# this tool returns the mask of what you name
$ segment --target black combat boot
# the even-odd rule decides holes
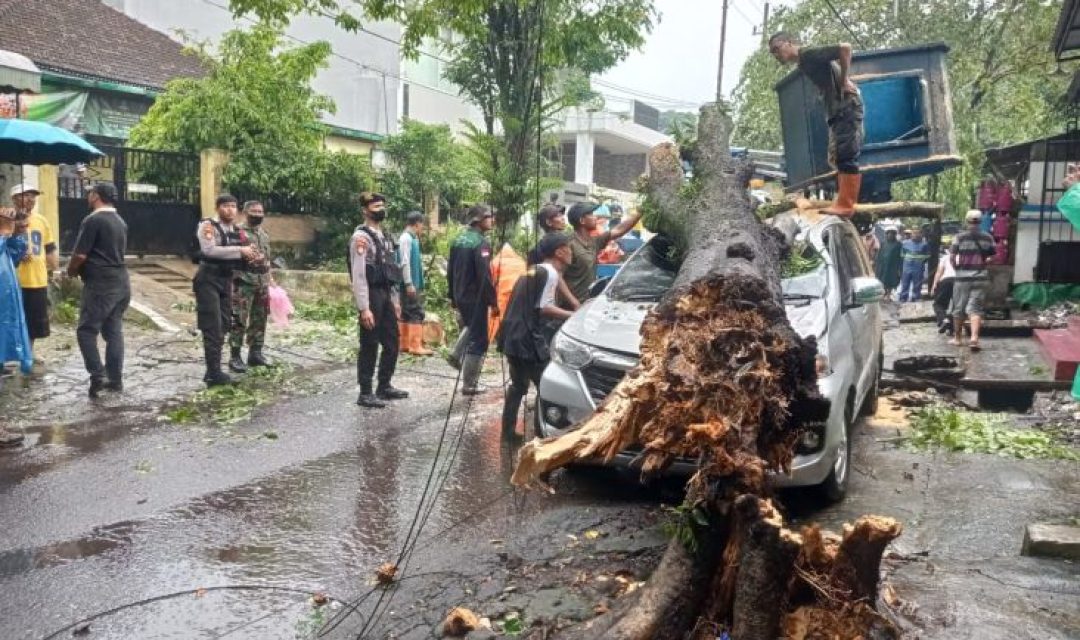
[[[232,377],[219,370],[214,372],[208,371],[203,378],[208,387],[222,386],[235,384],[236,382]]]
[[[253,367],[262,367],[269,366],[269,362],[265,358],[262,352],[262,347],[250,347],[249,350],[247,362],[248,366]]]
[[[371,408],[383,408],[387,406],[378,396],[374,395],[370,388],[362,389],[357,399],[356,404],[362,407]]]
[[[405,399],[409,397],[409,393],[403,390],[394,387],[389,383],[385,385],[380,385],[376,392],[377,397],[384,400],[394,400]]]
[[[241,353],[241,348],[231,348],[231,357],[228,365],[231,372],[238,373],[244,373],[247,371],[247,367],[244,363]]]
[[[91,377],[89,391],[88,393],[89,397],[94,399],[98,398],[100,394],[106,387],[104,379],[100,377]]]

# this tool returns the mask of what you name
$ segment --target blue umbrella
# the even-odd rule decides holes
[[[0,162],[24,165],[45,165],[87,163],[104,154],[94,146],[67,130],[42,122],[17,119],[0,119]]]

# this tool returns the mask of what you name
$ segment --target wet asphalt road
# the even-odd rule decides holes
[[[541,510],[594,503],[604,487],[563,485],[557,498],[514,495],[508,489],[513,445],[502,441],[497,415],[501,399],[496,390],[476,400],[463,423],[466,404],[460,399],[445,422],[453,383],[444,364],[431,363],[432,376],[404,372],[395,382],[413,392],[413,399],[373,413],[356,407],[351,370],[337,370],[316,377],[319,393],[264,407],[250,422],[231,429],[170,424],[116,400],[102,408],[87,403],[84,421],[63,425],[40,425],[27,429],[32,446],[0,457],[0,513],[5,514],[0,551],[0,636],[5,640],[43,638],[77,620],[146,598],[205,588],[207,593],[188,593],[108,614],[91,622],[92,638],[304,638],[315,623],[307,594],[320,590],[344,601],[367,591],[375,567],[396,558],[408,533],[445,424],[449,433],[441,459],[457,454],[415,551],[408,573],[424,573],[425,566],[453,554],[447,540],[456,539],[455,549],[529,523],[529,516]],[[342,637],[354,637],[359,621],[341,626]],[[656,497],[642,495],[641,509],[656,508]],[[484,531],[484,521],[499,521],[498,532]],[[213,588],[248,585],[280,589]]]
[[[340,607],[313,609],[308,598],[317,590],[344,601],[372,591],[374,569],[397,556],[411,524],[444,427],[452,386],[449,367],[433,360],[400,373],[397,380],[414,398],[377,413],[357,409],[351,369],[304,373],[319,392],[267,406],[235,428],[162,423],[136,391],[95,404],[81,398],[71,400],[63,415],[79,418],[59,425],[37,420],[27,429],[30,446],[0,455],[0,640],[72,638],[69,625],[92,615],[89,639],[233,638],[266,640],[306,638]],[[1026,461],[990,456],[911,453],[888,443],[898,435],[896,423],[881,415],[857,427],[851,491],[846,501],[828,509],[797,491],[783,500],[796,524],[818,521],[833,529],[865,512],[896,516],[906,527],[884,572],[907,610],[913,635],[937,639],[1080,638],[1080,573],[1074,563],[1018,557],[1026,522],[1060,521],[1076,515],[1080,470],[1075,462]],[[368,637],[428,638],[448,607],[467,603],[490,616],[515,578],[504,569],[508,556],[547,564],[560,553],[582,556],[566,539],[594,526],[616,533],[598,542],[617,550],[663,548],[657,525],[660,502],[679,500],[669,486],[647,491],[604,474],[556,474],[556,495],[513,493],[508,488],[514,446],[502,440],[497,418],[501,397],[493,390],[473,403],[467,422],[460,401],[451,412],[443,458],[458,452],[410,561],[400,593]],[[327,638],[356,638],[364,619],[355,614]],[[570,582],[579,569],[555,567],[551,585]]]

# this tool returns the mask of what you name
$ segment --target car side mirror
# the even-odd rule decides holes
[[[593,298],[598,296],[604,291],[611,281],[611,277],[605,277],[597,280],[590,286],[588,292],[589,298]]]
[[[851,286],[853,294],[853,301],[852,306],[857,307],[881,302],[884,296],[884,286],[877,278],[871,277],[858,277],[852,279]]]

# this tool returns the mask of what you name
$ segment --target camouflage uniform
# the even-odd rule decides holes
[[[242,348],[246,332],[248,348],[260,351],[263,347],[269,309],[268,290],[271,278],[270,273],[254,273],[237,270],[234,275],[233,286],[232,322],[230,336],[230,347],[235,350]],[[250,241],[266,259],[270,262],[270,241],[268,235],[261,225],[255,226],[244,224],[239,226],[246,233]]]

